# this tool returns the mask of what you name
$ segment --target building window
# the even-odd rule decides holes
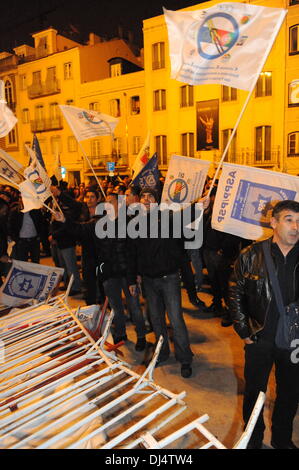
[[[119,117],[121,115],[120,104],[120,99],[114,99],[110,100],[110,114],[115,117]]]
[[[255,94],[256,97],[260,97],[271,96],[272,94],[272,72],[262,72],[259,77],[257,81],[256,87]]]
[[[194,87],[191,85],[186,85],[181,87],[180,88],[180,106],[182,107],[186,107],[193,106],[194,104]]]
[[[29,109],[28,108],[24,108],[22,111],[22,120],[23,124],[28,124],[30,121],[29,113]]]
[[[65,63],[63,67],[64,67],[64,79],[66,80],[71,79],[73,78],[73,74],[72,63],[70,62],[66,63]]]
[[[20,74],[20,90],[26,90],[27,86],[27,83],[26,74],[22,74],[21,76]]]
[[[255,128],[255,159],[256,163],[263,162],[271,161],[271,126],[260,126]]]
[[[122,139],[119,137],[115,138],[114,139],[114,152],[117,157],[119,157],[121,156],[122,148]]]
[[[33,71],[32,78],[32,84],[35,85],[41,85],[41,71],[35,71],[34,73]]]
[[[223,85],[222,88],[222,101],[226,102],[230,101],[234,101],[237,100],[237,89]]]
[[[98,111],[100,110],[99,103],[100,102],[91,102],[93,103],[89,103],[89,109],[91,110]]]
[[[152,69],[154,70],[158,69],[165,68],[165,44],[164,42],[160,42],[152,45]]]
[[[134,136],[133,139],[133,154],[136,155],[138,154],[141,148],[141,137],[139,136]]]
[[[155,152],[157,153],[158,159],[158,164],[163,166],[167,165],[167,138],[165,135],[155,136]]]
[[[138,96],[132,96],[131,99],[131,114],[133,115],[140,114],[140,97]]]
[[[59,136],[54,136],[52,137],[51,138],[51,151],[53,155],[61,154],[62,152],[62,148],[61,137]]]
[[[121,63],[117,63],[115,64],[110,64],[110,77],[116,77],[122,75],[122,65]]]
[[[10,80],[6,80],[5,83],[5,99],[9,107],[13,102],[13,89],[12,84]]]
[[[55,67],[51,67],[47,68],[47,72],[46,79],[47,82],[51,82],[55,81],[56,77],[56,67],[54,66]]]
[[[76,152],[78,147],[76,139],[74,136],[69,136],[68,139],[68,151],[71,152]]]
[[[294,80],[293,82],[289,83],[288,88],[288,106],[291,107],[299,106],[299,80]]]
[[[73,106],[74,106],[74,100],[72,99],[68,99],[70,100],[66,100],[66,105]]]
[[[228,149],[226,156],[227,161],[234,163],[237,163],[236,148],[237,137],[237,133],[235,133],[233,138]],[[224,129],[222,132],[222,151],[223,153],[227,145],[229,139],[232,133],[233,129]]]
[[[296,132],[290,133],[288,136],[288,156],[291,157],[298,157],[299,155],[299,133],[297,130]]]
[[[181,134],[181,154],[184,156],[194,157],[194,133],[185,133]]]
[[[297,5],[299,4],[299,0],[290,0],[289,3],[290,6]]]
[[[45,138],[40,138],[39,136],[39,143],[42,155],[46,155],[47,153],[47,142]]]
[[[56,102],[54,103],[50,103],[50,119],[55,119],[59,118],[60,114],[60,109],[59,111],[58,103]]]
[[[35,119],[38,121],[42,121],[44,117],[44,109],[43,105],[37,105],[35,108]]]
[[[154,111],[165,110],[166,108],[166,90],[164,89],[160,90],[155,90],[154,93]]]
[[[8,137],[8,143],[9,145],[13,145],[16,144],[16,133],[15,129],[13,129],[9,132]]]
[[[298,39],[298,25],[293,25],[289,30],[289,55],[296,54],[299,52],[298,47],[299,42]]]
[[[100,149],[100,140],[96,139],[91,142],[91,156],[94,157],[100,157],[101,154]]]

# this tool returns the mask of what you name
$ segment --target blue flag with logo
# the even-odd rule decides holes
[[[27,303],[33,299],[37,300],[40,302],[46,300],[56,287],[64,273],[64,269],[55,267],[20,261],[13,260],[12,266],[9,273],[0,289],[0,303],[9,306],[14,306]]]
[[[35,152],[37,159],[44,169],[46,169],[46,167],[43,159],[42,154],[37,136],[34,134],[32,146],[32,150]],[[31,156],[30,158],[29,165],[31,162]]]
[[[144,167],[137,176],[133,179],[131,184],[134,186],[138,186],[142,189],[146,187],[153,189],[159,192],[160,190],[160,172],[158,168],[158,157],[156,152]]]

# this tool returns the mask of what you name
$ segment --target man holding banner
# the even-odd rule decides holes
[[[291,305],[298,301],[299,295],[299,273],[298,269],[299,253],[299,201],[283,200],[276,204],[272,212],[271,225],[273,229],[273,237],[264,241],[251,245],[241,253],[235,265],[230,292],[230,309],[234,324],[234,328],[245,344],[245,367],[244,371],[245,385],[243,408],[243,417],[246,426],[260,391],[266,392],[268,380],[272,368],[275,363],[276,386],[276,398],[272,418],[272,435],[271,446],[277,449],[297,449],[292,440],[293,421],[297,411],[299,396],[299,361],[294,358],[291,349],[283,348],[278,339],[280,311],[276,302],[276,294],[279,289],[273,287],[272,280],[269,275],[265,247],[269,247],[269,259],[273,259],[279,287],[281,291],[284,316]],[[261,413],[247,448],[262,448],[262,444],[265,425]]]

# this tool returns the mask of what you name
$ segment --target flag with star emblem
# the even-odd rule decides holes
[[[3,150],[0,148],[0,177],[4,179],[6,185],[8,181],[17,185],[24,181],[24,178],[22,174],[23,170],[23,166],[17,161]]]
[[[156,190],[159,194],[160,188],[160,180],[159,182],[160,173],[158,167],[158,159],[156,152],[148,161],[147,163],[134,179],[133,179],[131,185],[139,187],[143,190],[145,187],[150,188]]]
[[[285,200],[294,200],[299,201],[299,177],[283,173],[240,165],[235,165],[224,162],[221,176],[219,182],[213,209],[212,226],[214,229],[236,235],[246,239],[255,240],[261,240],[272,236],[272,230],[270,226],[270,220],[274,206],[280,201]]]
[[[46,300],[53,292],[64,273],[64,269],[55,267],[20,261],[13,260],[11,268],[4,283],[0,289],[0,303],[9,306],[14,306],[26,304],[33,299],[37,300],[39,302]]]
[[[176,203],[191,203],[197,200],[201,196],[206,178],[209,167],[211,162],[203,160],[183,156],[173,155],[170,160],[162,195],[161,202],[169,204]]]
[[[269,53],[284,20],[287,10],[279,8],[273,8],[237,2],[215,4],[210,8],[188,11],[171,11],[164,9],[164,15],[168,31],[171,66],[171,78],[193,85],[208,84],[219,84],[250,91],[255,84]]]

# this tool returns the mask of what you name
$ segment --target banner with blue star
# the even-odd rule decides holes
[[[260,240],[268,237],[272,235],[272,230],[270,226],[270,222],[273,208],[279,201],[286,200],[299,200],[299,180],[297,176],[290,175],[273,171],[239,165],[235,165],[224,163],[221,177],[219,181],[216,197],[213,210],[212,225],[214,229],[218,230],[252,240]]]
[[[51,294],[57,285],[63,275],[64,269],[32,263],[14,260],[13,261],[12,266],[4,284],[0,287],[0,303],[9,306],[15,306],[28,303],[33,299],[35,299],[41,302],[47,299]]]

